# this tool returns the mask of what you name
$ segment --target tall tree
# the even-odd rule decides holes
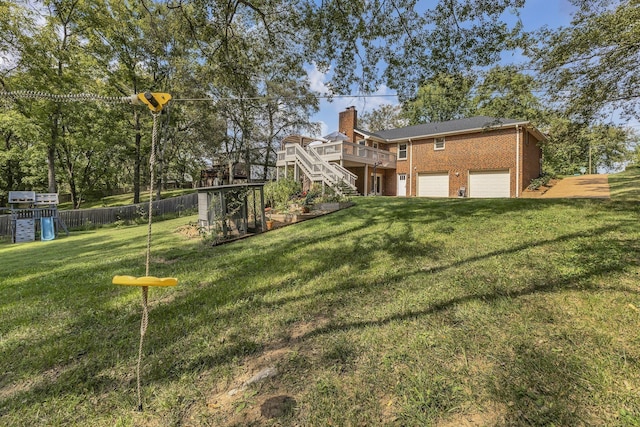
[[[513,47],[517,40],[521,27],[519,23],[509,26],[503,19],[506,13],[517,14],[517,9],[524,5],[524,0],[440,0],[436,2],[422,2],[415,0],[382,0],[345,2],[338,0],[318,2],[309,0],[303,3],[305,7],[305,19],[301,21],[302,31],[305,36],[308,56],[326,69],[332,66],[333,76],[330,84],[338,90],[348,92],[353,85],[370,92],[381,83],[398,90],[404,99],[412,97],[422,83],[442,73],[454,75],[467,70],[477,69],[498,62],[502,51]]]
[[[545,161],[545,169],[554,174],[572,174],[584,172],[591,173],[597,173],[601,170],[611,170],[630,160],[632,156],[632,145],[637,140],[637,136],[627,128],[608,124],[599,124],[589,125],[556,115],[550,116],[549,141],[544,145]]]
[[[8,90],[20,89],[35,90],[60,94],[83,92],[87,82],[95,81],[90,76],[92,58],[83,49],[83,30],[78,19],[82,14],[86,3],[79,0],[53,0],[46,3],[45,7],[39,10],[45,13],[41,24],[24,37],[16,69],[20,78],[6,78],[5,85]],[[57,192],[57,181],[56,166],[60,153],[61,144],[70,142],[69,128],[74,127],[75,117],[73,113],[78,106],[64,106],[59,103],[46,102],[40,104],[42,108],[32,109],[32,120],[38,119],[43,133],[40,137],[47,141],[48,192]],[[66,178],[73,190],[73,175],[66,174]],[[73,192],[74,204],[78,202]]]
[[[43,178],[46,174],[45,160],[42,149],[37,145],[39,130],[36,124],[32,123],[29,119],[19,112],[14,110],[5,111],[0,113],[0,205],[7,206],[8,191],[15,190],[28,190],[32,188],[46,188],[46,182]]]
[[[423,123],[438,122],[466,117],[472,108],[472,102],[471,92],[475,78],[461,74],[445,74],[441,73],[430,79],[420,86],[416,95],[403,103],[403,115],[408,119],[410,126]]]
[[[555,99],[564,105],[568,113],[587,121],[592,118],[607,115],[612,111],[620,109],[629,117],[640,118],[638,107],[640,100],[640,80],[638,76],[640,69],[640,8],[637,0],[570,0],[578,8],[569,26],[554,30],[545,29],[538,34],[541,39],[539,44],[531,44],[532,48],[530,52],[541,73],[546,79],[550,93],[555,94]]]
[[[159,3],[125,2],[103,0],[96,3],[90,28],[90,47],[96,53],[101,69],[101,73],[106,77],[109,88],[122,95],[130,95],[150,91],[157,91],[167,85],[168,72],[166,47],[173,34],[178,35],[177,31],[160,31],[166,23],[166,8]],[[130,178],[133,185],[135,204],[140,201],[142,170],[148,156],[150,131],[150,121],[147,112],[136,106],[129,109],[130,130],[120,129],[131,138],[122,141],[127,145],[133,164],[133,174]]]
[[[542,103],[534,93],[537,89],[539,84],[533,76],[521,73],[515,66],[498,66],[492,68],[484,74],[481,82],[477,85],[473,102],[477,114],[500,118],[505,118],[525,120],[529,120],[539,127],[546,124],[546,114]]]
[[[359,127],[365,130],[373,132],[404,127],[408,124],[408,120],[402,115],[402,107],[399,105],[383,104],[369,112],[363,113],[358,119]]]

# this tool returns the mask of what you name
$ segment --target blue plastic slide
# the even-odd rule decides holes
[[[41,217],[41,241],[49,241],[55,238],[54,217]]]

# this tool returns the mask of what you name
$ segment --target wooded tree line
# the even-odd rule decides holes
[[[329,85],[335,93],[372,92],[382,83],[399,92],[403,121],[418,123],[482,114],[529,120],[553,136],[545,150],[555,172],[571,173],[586,162],[585,147],[594,150],[597,165],[606,166],[624,160],[630,132],[609,123],[612,110],[638,120],[638,0],[573,0],[577,10],[571,27],[525,34],[517,18],[525,0],[441,0],[427,3],[415,0],[295,0],[52,0],[30,1],[0,0],[0,95],[0,197],[1,207],[9,190],[69,191],[76,208],[87,194],[106,194],[120,187],[132,187],[137,197],[147,181],[152,117],[144,108],[101,101],[57,102],[9,95],[23,90],[65,95],[87,93],[109,96],[126,96],[146,91],[171,93],[174,99],[160,117],[157,188],[169,181],[183,182],[188,174],[196,180],[208,161],[233,167],[236,163],[261,164],[263,177],[275,158],[275,149],[286,134],[315,130],[308,117],[318,110],[318,95],[311,90],[305,68],[314,65],[323,71],[332,70]],[[525,68],[497,66],[504,51],[520,50],[532,60]],[[367,119],[375,128],[375,120],[374,113]]]
[[[571,0],[575,10],[570,27],[555,29],[544,28],[532,33],[512,33],[511,43],[521,49],[527,60],[518,66],[495,65],[481,69],[462,69],[436,73],[423,80],[415,93],[409,96],[398,106],[385,105],[363,116],[361,121],[370,129],[377,130],[392,127],[481,115],[528,120],[548,135],[549,139],[544,145],[545,169],[551,174],[573,174],[586,170],[590,172],[618,167],[622,164],[640,162],[637,131],[623,122],[629,121],[637,127],[640,120],[640,82],[638,78],[640,55],[640,2],[636,0],[623,1],[609,0]]]

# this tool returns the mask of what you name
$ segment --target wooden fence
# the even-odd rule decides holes
[[[137,219],[146,218],[148,207],[148,202],[119,207],[102,208],[71,210],[62,210],[58,211],[59,218],[64,222],[68,229],[75,229],[95,225],[102,225],[114,223],[118,221],[131,221]],[[189,214],[198,208],[198,193],[192,193],[185,195],[161,200],[153,203],[153,217],[161,217],[168,214],[179,215],[184,212]],[[0,215],[0,237],[11,237],[10,222],[11,215]]]

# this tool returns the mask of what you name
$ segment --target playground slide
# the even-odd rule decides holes
[[[54,218],[50,217],[41,217],[41,241],[49,241],[55,238]]]

